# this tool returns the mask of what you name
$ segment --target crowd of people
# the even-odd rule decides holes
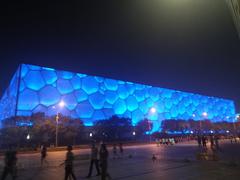
[[[106,178],[111,179],[111,177],[108,171],[108,166],[109,152],[105,143],[101,142],[99,146],[94,142],[91,145],[91,149],[89,166],[89,170],[86,178],[91,178],[94,165],[96,169],[96,176],[100,176],[102,180],[105,180]],[[157,146],[164,145],[173,145],[176,143],[196,139],[199,148],[207,150],[207,144],[210,144],[210,147],[214,153],[221,150],[219,146],[219,141],[222,137],[215,135],[211,134],[209,135],[199,135],[190,137],[181,138],[183,137],[160,138],[156,139]],[[12,176],[13,180],[17,178],[17,151],[10,147],[5,153],[5,160],[4,158],[5,165],[3,170],[2,175],[0,180],[5,180],[8,175]],[[65,160],[60,166],[64,165],[65,169],[65,175],[64,180],[72,179],[76,180],[76,176],[74,172],[74,161],[75,157],[73,151],[72,153],[73,148],[71,145],[67,146],[67,151]],[[112,145],[113,159],[122,158],[124,150],[122,142],[117,144],[115,143]],[[47,147],[42,144],[40,152],[41,155],[40,162],[42,168],[45,164],[50,165],[46,159],[47,155]],[[237,143],[240,139],[233,136],[229,138],[231,143]],[[156,157],[154,153],[151,160],[156,161]]]
[[[100,148],[98,148],[96,144],[92,143],[91,149],[90,160],[90,164],[88,174],[85,178],[89,178],[93,175],[92,174],[94,164],[97,172],[96,176],[101,176],[101,180],[105,180],[106,178],[111,179],[111,177],[109,173],[108,172],[108,163],[109,153],[107,147],[105,143],[100,143]],[[12,148],[8,148],[10,149],[5,152],[5,166],[2,173],[1,180],[5,180],[8,175],[11,175],[13,180],[16,179],[17,175],[17,151]],[[64,179],[66,180],[70,179],[77,180],[76,176],[74,172],[74,160],[75,158],[73,152],[72,153],[73,148],[70,144],[67,148],[66,158],[64,162],[59,165],[61,166],[65,165],[65,174]],[[43,144],[40,149],[40,155],[41,153],[40,163],[42,168],[45,164],[49,165],[48,161],[46,160],[47,154],[47,147]],[[119,143],[119,156],[118,155],[117,145],[115,143],[113,146],[113,154],[115,157],[119,157],[123,157],[123,144]]]

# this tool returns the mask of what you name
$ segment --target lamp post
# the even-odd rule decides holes
[[[56,118],[56,132],[55,130],[56,134],[54,135],[56,135],[55,140],[55,147],[58,147],[58,127],[59,117],[59,113],[57,113]]]
[[[207,112],[203,112],[202,115],[204,119],[206,119],[208,115]],[[202,130],[202,123],[200,119],[200,133]]]
[[[150,125],[150,121],[148,118],[148,122],[149,134],[149,140],[150,144],[152,140],[151,138],[150,129],[151,131]],[[153,114],[152,115],[156,113],[156,108],[152,107],[152,109],[151,107],[149,113]]]
[[[57,111],[56,120],[55,118],[56,122],[56,130],[55,133],[56,131],[55,138],[55,147],[58,147],[58,130],[59,118],[59,114]],[[64,101],[62,101],[58,104],[60,108],[63,108],[65,105]]]

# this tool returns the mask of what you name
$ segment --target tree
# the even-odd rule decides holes
[[[153,125],[151,121],[147,119],[142,119],[144,120],[139,121],[136,126],[135,128],[136,132],[137,137],[138,136],[142,136],[146,134],[145,133],[152,130]]]
[[[94,127],[93,128],[95,136],[95,139],[110,140],[121,140],[125,139],[129,137],[132,131],[132,128],[130,119],[126,118],[121,118],[117,116],[113,116],[109,119],[105,120],[101,120],[94,123]]]

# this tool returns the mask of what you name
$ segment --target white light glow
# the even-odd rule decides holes
[[[205,117],[209,116],[208,115],[207,112],[203,112],[202,116],[203,115]]]
[[[151,113],[155,113],[156,112],[156,108],[152,107],[150,110]]]
[[[65,106],[65,102],[63,101],[62,100],[59,104],[60,107],[64,107]]]

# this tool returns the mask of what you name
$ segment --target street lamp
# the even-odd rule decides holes
[[[59,118],[59,114],[57,111],[56,120],[56,132],[55,130],[56,134],[55,141],[56,139],[55,143],[55,147],[58,147],[58,128]],[[60,108],[63,108],[65,106],[65,102],[63,101],[62,101],[58,104]]]
[[[149,134],[149,141],[151,142],[152,141],[151,138],[150,129],[151,131],[150,126],[150,121],[148,118],[148,122]],[[149,114],[150,112],[152,115],[156,113],[156,109],[157,108],[154,107],[150,108]]]
[[[30,140],[30,134],[28,134],[26,138],[28,140]]]

